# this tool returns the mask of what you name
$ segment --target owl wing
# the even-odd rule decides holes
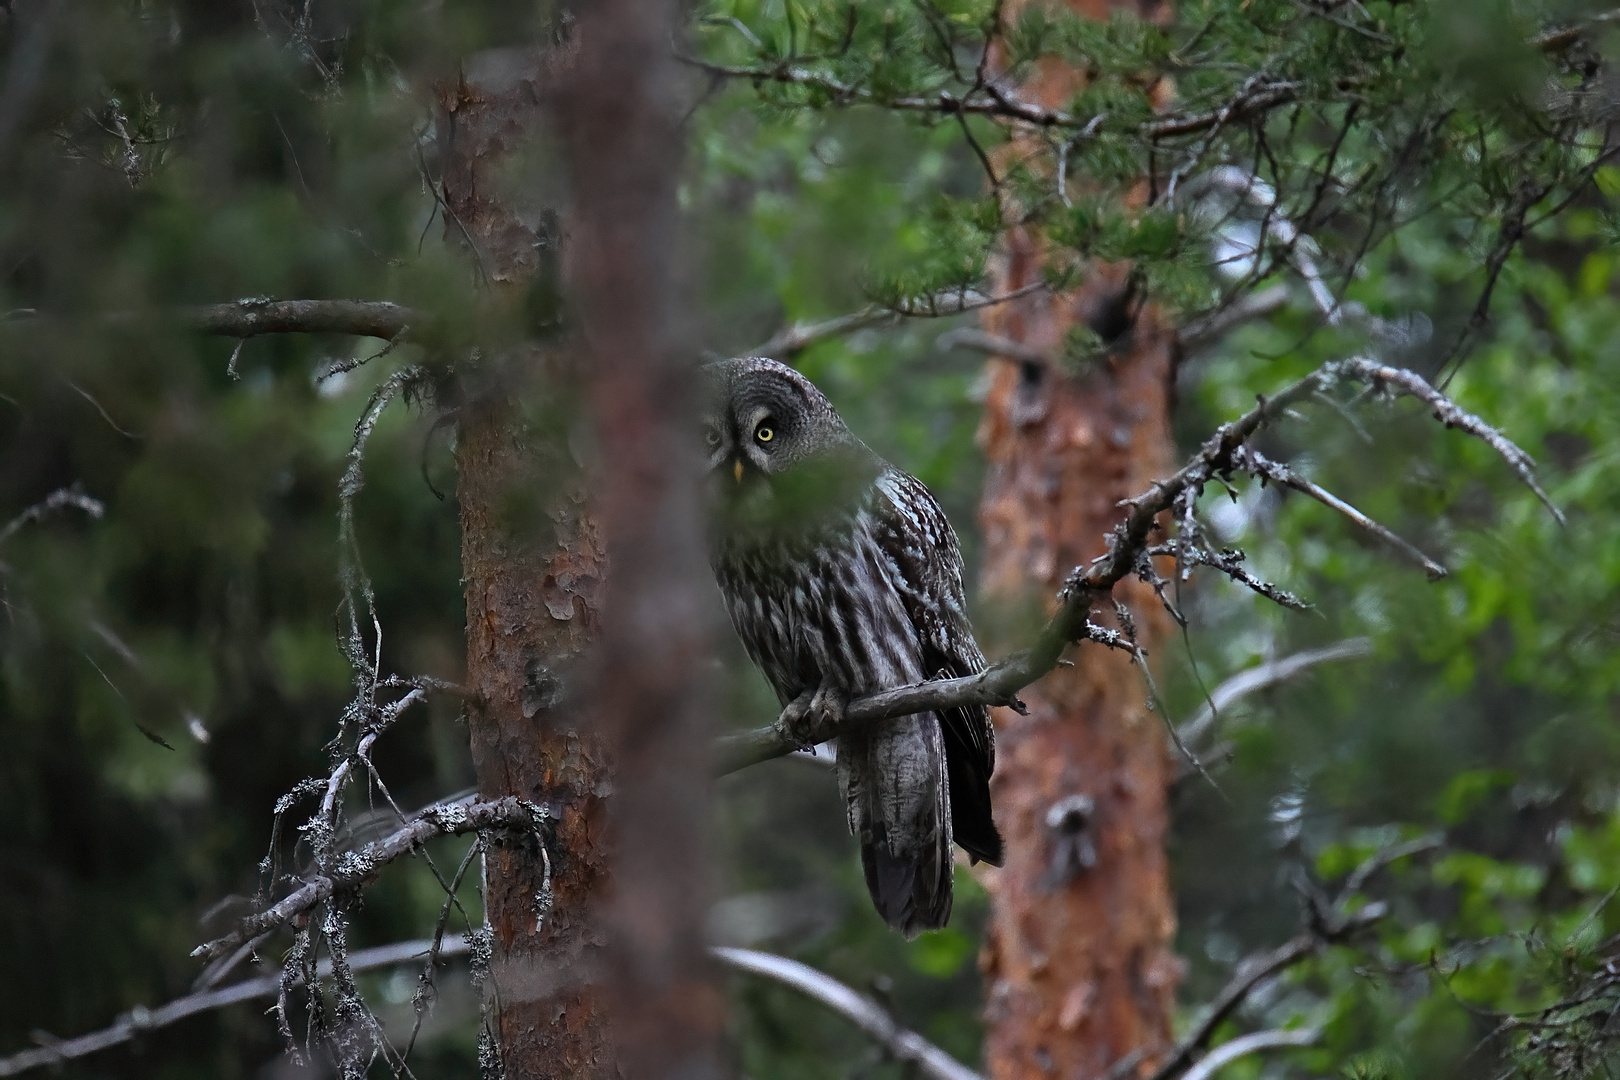
[[[890,467],[877,479],[874,536],[891,563],[896,584],[921,645],[924,670],[930,676],[960,677],[978,673],[988,665],[974,637],[967,614],[963,578],[963,561],[958,538],[939,504],[921,481]],[[1000,866],[1003,843],[992,821],[989,786],[995,758],[994,735],[988,708],[981,705],[942,710],[939,715],[946,753],[954,839],[972,856]]]

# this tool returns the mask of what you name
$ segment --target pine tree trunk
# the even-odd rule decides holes
[[[466,602],[469,736],[480,793],[485,799],[515,794],[548,809],[554,825],[543,852],[530,842],[497,845],[485,854],[484,905],[493,937],[481,1058],[507,1078],[617,1078],[607,997],[594,972],[601,966],[603,906],[611,878],[604,838],[613,773],[609,740],[586,719],[579,696],[568,692],[599,635],[606,588],[607,553],[583,475],[557,430],[518,406],[526,391],[532,393],[543,361],[564,377],[564,360],[521,347],[461,390],[456,453]],[[517,57],[495,54],[475,59],[460,82],[440,88],[440,148],[449,241],[468,246],[497,303],[516,304],[538,270],[542,238],[501,198],[500,171],[531,136],[540,118],[540,68]]]
[[[567,334],[543,351],[526,346],[492,358],[466,384],[458,435],[472,750],[482,796],[519,795],[549,809],[554,826],[544,845],[508,841],[485,859],[485,905],[493,936],[483,1057],[508,1080],[716,1075],[716,1042],[723,1019],[723,1002],[704,949],[711,732],[706,701],[708,628],[696,590],[708,587],[700,545],[691,405],[695,354],[678,346],[671,329],[679,138],[678,96],[670,87],[671,6],[660,0],[597,0],[542,65],[517,50],[493,53],[440,95],[448,237],[471,245],[499,306],[531,322],[559,309],[542,257],[557,241],[541,234],[505,198],[513,153],[533,135],[542,103],[568,157],[574,196],[566,209]]]
[[[1087,644],[1073,652],[1075,667],[1059,669],[1023,693],[1028,716],[997,709],[998,756],[992,795],[1009,850],[1005,868],[984,875],[992,897],[992,917],[983,958],[988,987],[987,1063],[995,1080],[1058,1077],[1093,1080],[1132,1053],[1142,1068],[1170,1041],[1173,1000],[1181,966],[1171,950],[1176,922],[1164,851],[1170,766],[1161,720],[1148,708],[1143,679],[1122,653]],[[984,593],[995,607],[1010,611],[1050,602],[1066,573],[1102,553],[1105,533],[1121,518],[1118,500],[1141,492],[1171,465],[1173,446],[1169,414],[1174,338],[1150,304],[1100,364],[1075,374],[1053,366],[994,360],[980,439],[990,463],[980,511],[985,537]],[[986,313],[985,329],[1058,356],[1069,328],[1085,323],[1108,337],[1131,306],[1124,267],[1103,267],[1073,294],[1040,294]],[[1010,234],[996,274],[996,292],[1039,281],[1042,238],[1022,228]],[[1142,646],[1151,653],[1166,639],[1166,621],[1151,590],[1134,583],[1114,590],[1133,612]],[[1024,97],[1061,107],[1084,82],[1081,73],[1048,65],[1020,90]],[[1071,6],[1089,16],[1139,4],[1075,2]]]

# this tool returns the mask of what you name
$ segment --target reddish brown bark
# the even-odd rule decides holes
[[[1075,668],[1057,670],[1023,693],[1030,715],[997,709],[998,765],[991,789],[1009,853],[1005,867],[984,875],[992,897],[992,919],[982,960],[988,983],[988,1066],[996,1080],[1039,1077],[1098,1078],[1132,1052],[1144,1068],[1170,1039],[1173,998],[1181,967],[1171,950],[1175,921],[1164,850],[1170,772],[1162,723],[1148,708],[1142,679],[1125,655],[1089,645],[1075,651]],[[989,464],[981,508],[986,554],[982,589],[997,608],[1026,609],[1054,595],[1065,574],[1102,553],[1105,533],[1123,516],[1116,502],[1146,489],[1172,462],[1169,404],[1174,338],[1150,305],[1104,362],[1078,374],[995,360],[980,436]],[[986,329],[1056,355],[1075,324],[1103,325],[1124,294],[1125,269],[1104,266],[1071,295],[1037,295],[986,313]],[[1014,290],[1039,279],[1042,238],[1018,229],[1008,236],[994,291]],[[1114,593],[1135,612],[1143,646],[1151,652],[1164,637],[1164,621],[1150,589],[1121,585]],[[1021,93],[1050,105],[1061,105],[1084,83],[1082,74],[1053,64],[1042,68]],[[1116,7],[1157,15],[1159,5],[1075,0],[1071,7],[1094,17]]]
[[[584,720],[578,695],[568,693],[600,631],[606,572],[605,546],[585,496],[584,478],[554,431],[527,424],[514,401],[532,381],[541,357],[528,351],[505,359],[500,374],[465,388],[458,427],[457,460],[468,643],[469,733],[480,792],[486,799],[514,794],[548,808],[555,823],[544,853],[527,843],[498,846],[486,855],[483,901],[494,936],[488,1021],[504,1076],[606,1078],[618,1075],[605,994],[594,977],[602,962],[601,910],[611,874],[602,840],[612,779],[608,741]],[[498,54],[470,64],[467,77],[441,90],[441,147],[449,240],[472,245],[492,288],[491,304],[515,304],[535,271],[538,237],[500,196],[499,173],[537,124],[540,70],[534,58]],[[549,886],[549,909],[539,900]]]
[[[506,170],[513,152],[531,137],[542,104],[568,152],[575,196],[564,212],[571,244],[564,260],[571,313],[566,341],[483,361],[462,404],[458,450],[467,608],[471,738],[480,789],[487,798],[513,793],[549,808],[556,825],[543,850],[529,842],[501,846],[486,861],[485,902],[494,937],[490,1015],[505,1077],[712,1076],[724,1007],[705,954],[703,932],[711,734],[703,692],[707,628],[695,591],[704,587],[688,397],[693,387],[692,354],[677,347],[669,325],[680,139],[670,78],[670,13],[664,0],[602,0],[579,15],[563,48],[544,63],[517,51],[491,53],[441,94],[449,236],[471,246],[493,293],[491,304],[533,318],[558,306],[534,292],[545,243],[528,222],[545,216],[517,211]]]

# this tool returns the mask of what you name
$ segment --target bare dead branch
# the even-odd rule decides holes
[[[859,311],[818,321],[794,323],[779,330],[764,342],[750,350],[750,354],[774,358],[789,357],[820,341],[856,331],[870,326],[886,324],[898,320],[899,316],[893,311],[879,305],[870,305]]]
[[[1288,299],[1288,287],[1278,284],[1245,296],[1229,305],[1188,323],[1178,331],[1178,337],[1184,350],[1191,352],[1219,339],[1238,326],[1270,315],[1285,305]]]
[[[205,334],[242,338],[281,333],[334,333],[393,340],[421,319],[412,308],[386,301],[352,300],[274,300],[267,297],[252,297],[219,304],[186,307],[176,313],[183,324]],[[52,317],[35,309],[20,309],[0,314],[0,323],[23,327]],[[148,316],[125,312],[104,315],[106,323],[116,326],[136,322]]]
[[[1271,482],[1300,491],[1344,515],[1363,529],[1375,535],[1422,567],[1432,582],[1447,576],[1446,568],[1433,560],[1409,542],[1334,494],[1294,472],[1285,465],[1273,461],[1251,448],[1245,448],[1239,458],[1240,467]]]
[[[1023,363],[1045,364],[1050,361],[1049,355],[1022,342],[975,328],[965,327],[948,331],[935,339],[935,348],[941,351],[961,347]]]
[[[292,921],[333,896],[362,888],[374,880],[384,866],[421,848],[428,841],[438,836],[457,835],[493,828],[534,829],[545,817],[544,809],[510,796],[489,802],[470,800],[432,805],[417,814],[409,824],[387,836],[339,856],[333,872],[305,877],[301,886],[268,909],[242,920],[230,934],[195,948],[191,956],[210,960],[234,949],[256,935]]]
[[[44,1066],[54,1067],[133,1040],[147,1032],[170,1025],[188,1017],[244,1001],[278,996],[281,985],[280,973],[245,980],[220,989],[192,994],[151,1009],[138,1005],[105,1029],[0,1058],[0,1077],[15,1076]],[[428,940],[412,940],[355,951],[346,958],[350,971],[358,973],[414,962],[428,954],[434,942]],[[439,949],[440,959],[467,953],[467,942],[454,938]],[[324,958],[317,967],[318,977],[325,978],[332,974],[332,961]],[[295,974],[293,985],[303,985],[303,978]]]
[[[1184,544],[1155,545],[1147,550],[1149,555],[1178,558],[1184,566],[1201,565],[1210,567],[1228,576],[1233,580],[1283,607],[1300,612],[1310,612],[1316,610],[1308,601],[1250,574],[1243,565],[1246,553],[1233,549],[1217,551],[1202,547]]]
[[[1360,358],[1329,363],[1257,404],[1248,413],[1219,427],[1180,471],[1154,483],[1149,491],[1120,503],[1126,515],[1110,534],[1106,551],[1088,566],[1074,568],[1058,594],[1058,607],[1030,647],[1012,654],[975,675],[912,684],[855,699],[846,708],[844,724],[867,724],[894,717],[975,704],[1013,706],[1018,691],[1053,669],[1065,648],[1084,639],[1111,645],[1110,633],[1089,622],[1089,611],[1121,580],[1134,574],[1162,515],[1187,493],[1195,495],[1209,482],[1256,465],[1258,456],[1246,447],[1249,438],[1298,402],[1343,380],[1370,382],[1421,397],[1443,420],[1447,416],[1430,399],[1448,400],[1415,374]],[[722,775],[800,748],[779,721],[769,726],[720,738],[717,753],[717,769]],[[1398,545],[1405,542],[1314,485],[1309,485],[1366,524]],[[1461,416],[1454,425],[1483,439],[1487,425],[1452,405]],[[1409,550],[1433,577],[1445,570],[1414,549]],[[1521,456],[1515,459],[1527,463],[1530,459],[1492,428],[1495,438]],[[817,743],[836,736],[836,729],[813,733]]]
[[[711,950],[716,959],[738,971],[771,979],[810,997],[853,1022],[902,1063],[911,1064],[933,1080],[983,1080],[979,1075],[916,1033],[898,1025],[880,1004],[809,966],[784,957],[746,949],[716,947]],[[182,997],[156,1008],[134,1007],[105,1029],[0,1058],[0,1079],[44,1067],[54,1066],[132,1041],[143,1034],[198,1014],[254,999],[277,997],[282,988],[281,972]],[[470,947],[465,937],[444,939],[439,935],[432,939],[411,940],[355,951],[346,958],[349,972],[357,973],[419,962],[435,955],[440,961],[468,954]],[[332,977],[332,960],[323,959],[316,968],[318,978]],[[292,985],[303,985],[303,977],[294,971]]]
[[[341,300],[271,300],[267,298],[247,298],[228,303],[186,308],[183,313],[185,320],[196,329],[209,334],[242,338],[277,333],[338,333],[392,340],[419,318],[412,309],[387,301]]]
[[[6,543],[10,538],[27,525],[41,520],[53,513],[69,507],[77,508],[93,519],[99,519],[105,512],[104,504],[84,493],[78,485],[53,491],[40,502],[28,507],[0,528],[0,545]]]
[[[745,354],[778,358],[789,357],[821,341],[872,326],[889,324],[904,318],[943,318],[967,313],[1015,300],[1047,288],[1044,282],[1038,282],[1001,296],[987,296],[973,289],[950,290],[937,294],[906,298],[893,305],[872,304],[856,312],[823,320],[793,324],[780,330],[769,339]]]
[[[752,67],[717,64],[692,57],[680,56],[681,61],[715,77],[803,86],[822,92],[838,105],[869,104],[893,110],[951,115],[956,114],[981,115],[1044,127],[1068,127],[1076,125],[1076,119],[1063,112],[1020,100],[1004,90],[985,88],[982,96],[970,95],[964,97],[945,91],[926,96],[881,97],[862,87],[842,83],[829,76],[784,62],[770,67]]]
[[[1353,638],[1322,648],[1298,652],[1282,658],[1263,663],[1238,673],[1217,686],[1202,709],[1178,729],[1181,740],[1188,745],[1196,743],[1216,721],[1221,711],[1247,696],[1286,681],[1319,664],[1370,656],[1373,650],[1368,638]]]
[[[1360,358],[1347,361],[1357,376],[1377,390],[1393,388],[1428,405],[1434,417],[1449,428],[1458,428],[1486,443],[1501,456],[1519,478],[1537,497],[1561,525],[1567,524],[1565,516],[1536,482],[1534,460],[1500,431],[1462,408],[1416,373]]]
[[[1387,905],[1375,902],[1341,919],[1339,925],[1304,931],[1269,953],[1253,957],[1240,964],[1234,976],[1204,1011],[1188,1033],[1148,1080],[1168,1080],[1190,1064],[1193,1056],[1208,1040],[1222,1021],[1240,1005],[1257,986],[1318,951],[1323,945],[1341,941],[1387,914]]]
[[[1403,858],[1439,849],[1444,843],[1444,834],[1432,833],[1379,849],[1362,862],[1346,879],[1340,889],[1336,903],[1342,907],[1357,893],[1363,889],[1370,878],[1380,870]]]
[[[838,981],[800,962],[781,956],[741,948],[715,947],[710,951],[717,959],[736,970],[768,978],[803,993],[849,1020],[881,1045],[902,1065],[909,1065],[932,1080],[984,1080],[980,1075],[916,1033],[899,1025],[881,1005]]]
[[[1312,885],[1305,890],[1311,902],[1307,928],[1271,952],[1254,956],[1239,964],[1232,978],[1199,1017],[1194,1025],[1148,1079],[1167,1080],[1186,1069],[1180,1080],[1208,1076],[1237,1056],[1273,1045],[1304,1045],[1308,1043],[1264,1043],[1257,1039],[1240,1051],[1236,1046],[1240,1040],[1231,1041],[1231,1056],[1215,1061],[1219,1048],[1194,1067],[1187,1069],[1198,1050],[1205,1045],[1218,1027],[1258,986],[1327,945],[1343,942],[1388,914],[1388,905],[1381,901],[1368,903],[1351,912],[1348,905],[1374,872],[1400,859],[1440,847],[1443,837],[1432,834],[1377,850],[1352,873],[1331,903]],[[1276,1032],[1258,1033],[1269,1037]]]
[[[1242,1057],[1264,1050],[1280,1048],[1310,1046],[1319,1041],[1322,1031],[1316,1028],[1287,1030],[1279,1029],[1257,1032],[1235,1038],[1215,1048],[1183,1075],[1182,1080],[1209,1080],[1221,1069]]]

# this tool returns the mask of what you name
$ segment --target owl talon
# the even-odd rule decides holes
[[[815,696],[815,692],[806,690],[783,708],[777,723],[778,728],[792,740],[799,749],[810,749],[815,745],[814,732],[814,724],[807,721]]]
[[[846,691],[824,682],[817,690],[809,704],[807,720],[817,734],[817,741],[824,741],[832,736],[843,721],[845,712],[850,696]]]

